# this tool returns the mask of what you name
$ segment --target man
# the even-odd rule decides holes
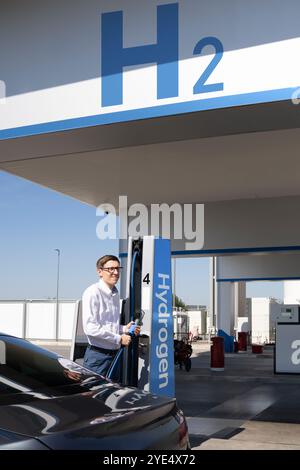
[[[100,280],[86,289],[83,294],[82,301],[82,310],[83,328],[89,343],[85,354],[83,366],[93,371],[105,376],[117,352],[121,346],[128,347],[131,341],[131,337],[126,334],[134,321],[125,326],[120,325],[120,302],[119,295],[116,285],[119,279],[121,269],[119,260],[116,256],[110,255],[106,255],[97,260],[96,267]]]

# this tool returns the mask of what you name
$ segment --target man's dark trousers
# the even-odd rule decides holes
[[[118,350],[108,350],[89,345],[86,350],[84,358],[83,366],[103,376],[106,376],[110,366]]]

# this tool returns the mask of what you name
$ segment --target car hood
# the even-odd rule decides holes
[[[0,428],[30,437],[35,437],[54,448],[59,448],[61,443],[62,448],[68,448],[68,438],[72,444],[73,448],[75,438],[82,440],[88,438],[89,444],[93,449],[93,435],[99,443],[99,437],[107,438],[117,433],[120,435],[124,432],[132,432],[146,425],[171,412],[175,405],[175,399],[157,396],[141,390],[130,387],[124,387],[111,383],[105,383],[78,394],[52,397],[42,393],[32,393],[30,400],[30,394],[26,394],[26,401],[21,399],[10,405],[4,405],[0,407]],[[53,446],[53,436],[55,436],[56,442]],[[59,434],[60,440],[56,440]]]

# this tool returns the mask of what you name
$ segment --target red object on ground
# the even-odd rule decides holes
[[[224,338],[222,337],[217,336],[212,338],[211,353],[211,370],[218,371],[223,371],[224,369]]]
[[[241,351],[247,351],[247,332],[238,332],[238,350]]]
[[[252,344],[252,353],[257,354],[261,354],[263,351],[263,346],[258,344]]]

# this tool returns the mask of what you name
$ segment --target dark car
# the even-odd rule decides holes
[[[107,450],[170,449],[181,450],[189,447],[187,427],[184,416],[177,406],[175,399],[162,397],[131,387],[123,387],[104,378],[56,354],[36,346],[25,340],[0,333],[0,449],[46,449]]]

